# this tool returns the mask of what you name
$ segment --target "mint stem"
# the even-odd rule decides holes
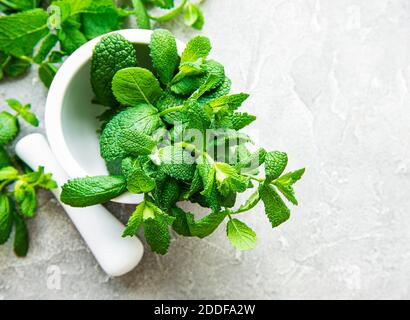
[[[241,174],[244,176],[248,177],[253,180],[262,183],[266,180],[265,179],[256,177],[256,176],[248,174]]]
[[[177,106],[169,108],[159,113],[159,116],[162,117],[170,113],[180,111],[184,109],[186,107],[183,105],[181,106]]]
[[[158,22],[166,22],[172,19],[181,13],[187,2],[187,0],[183,0],[180,5],[173,10],[172,10],[161,16],[157,16],[157,17],[149,15],[149,18]]]

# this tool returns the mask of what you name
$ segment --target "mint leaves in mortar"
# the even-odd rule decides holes
[[[266,220],[274,229],[289,219],[290,211],[285,201],[298,205],[293,186],[303,175],[304,169],[286,173],[288,158],[286,153],[277,151],[269,152],[262,148],[251,151],[252,138],[241,130],[256,120],[254,116],[238,110],[249,97],[246,93],[230,94],[231,83],[222,64],[207,58],[212,48],[208,38],[201,36],[191,38],[180,58],[177,51],[175,36],[167,30],[156,30],[152,35],[149,47],[153,70],[141,68],[138,63],[135,50],[129,42],[117,34],[107,36],[96,46],[92,60],[91,81],[98,101],[107,106],[100,138],[100,149],[102,157],[110,164],[116,163],[117,167],[111,176],[78,178],[67,182],[62,189],[61,201],[71,206],[82,207],[105,202],[127,191],[144,195],[144,201],[136,207],[124,231],[124,236],[132,236],[143,228],[145,237],[153,252],[164,254],[169,250],[171,228],[180,236],[206,238],[224,223],[229,241],[239,250],[249,250],[255,248],[257,241],[256,232],[241,219],[241,215],[253,209],[260,203],[264,205]],[[195,213],[185,212],[179,204],[182,200],[196,203],[210,211],[205,217],[198,218]],[[251,190],[249,200],[238,204],[237,195]],[[111,98],[102,97],[100,88],[106,88],[103,95]],[[103,58],[109,56],[109,61]]]

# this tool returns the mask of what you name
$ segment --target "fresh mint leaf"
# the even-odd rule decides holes
[[[197,7],[197,18],[195,23],[193,25],[192,23],[192,28],[196,29],[197,30],[202,30],[205,23],[205,18],[203,13],[200,7],[198,5]]]
[[[13,216],[14,226],[15,230],[14,241],[13,247],[14,245],[14,250],[15,254],[19,257],[24,257],[27,255],[29,247],[29,239],[27,227],[25,222],[23,218],[17,213],[16,212]]]
[[[218,187],[219,192],[224,196],[226,196],[231,192],[237,193],[246,191],[248,187],[249,183],[249,178],[238,174],[236,170],[228,164],[218,162],[214,164],[216,180]]]
[[[57,67],[54,65],[50,63],[47,62],[42,64],[41,65],[38,71],[40,79],[47,88],[51,88],[50,87],[55,76],[57,72]]]
[[[130,154],[123,148],[124,142],[121,138],[124,132],[129,132],[134,131],[142,133],[149,136],[153,134],[155,130],[163,126],[161,119],[158,114],[158,110],[150,105],[141,104],[136,107],[126,109],[115,116],[113,118],[105,127],[100,138],[100,148],[102,157],[107,161],[111,161],[117,159],[122,159],[128,156]]]
[[[113,78],[112,85],[113,94],[120,103],[127,106],[135,106],[141,103],[145,103],[153,105],[161,96],[163,92],[158,81],[152,73],[147,69],[135,67],[136,68],[127,68],[118,71]]]
[[[209,38],[202,36],[196,36],[189,41],[181,57],[181,64],[188,62],[195,62],[199,59],[206,59],[210,52],[212,48],[211,45]]]
[[[213,113],[217,113],[224,109],[227,111],[234,111],[238,109],[243,103],[245,101],[249,98],[249,94],[243,93],[231,95],[226,96],[218,97],[212,100],[207,103],[207,106],[209,106],[213,112]]]
[[[207,207],[212,208],[213,212],[217,212],[221,210],[221,205],[219,204],[218,197],[217,185],[215,177],[215,168],[207,163],[205,162],[203,163],[197,164],[197,168],[202,179],[202,182],[204,189],[200,194],[204,196]]]
[[[230,219],[227,225],[227,234],[228,238],[233,246],[237,249],[243,251],[251,250],[255,248],[257,241],[256,233],[244,223],[237,219]]]
[[[74,20],[69,19],[63,23],[62,28],[58,32],[58,38],[60,42],[62,50],[70,55],[81,46],[87,42],[87,39],[80,29],[81,25]]]
[[[185,99],[182,97],[175,94],[169,90],[166,90],[158,101],[156,106],[161,112],[169,109],[181,106],[185,103]],[[180,111],[176,111],[168,113],[162,117],[164,121],[168,123],[173,125],[177,123],[183,123],[189,120],[186,114]]]
[[[267,153],[265,149],[261,148],[259,148],[256,152],[248,154],[245,157],[241,158],[235,166],[235,169],[241,173],[253,173],[265,162],[265,158]]]
[[[24,216],[28,218],[32,218],[36,212],[37,206],[37,202],[35,190],[33,186],[23,181],[18,181],[15,186],[14,191],[14,195],[21,212]]]
[[[134,9],[134,13],[135,15],[138,28],[143,29],[151,29],[151,25],[149,16],[145,7],[142,1],[143,0],[132,0],[133,5]]]
[[[31,65],[31,64],[28,59],[24,58],[21,58],[10,56],[8,61],[3,67],[3,73],[7,76],[13,78],[18,77],[23,75],[27,72]]]
[[[224,81],[225,77],[225,73],[224,68],[221,64],[213,60],[209,60],[204,63],[204,67],[205,73],[202,75],[187,76],[182,79],[171,86],[171,89],[174,93],[182,95],[191,95],[202,86],[206,85],[211,77],[212,81],[212,85],[208,88],[204,92],[214,89],[220,85]]]
[[[218,120],[218,125],[224,128],[227,128],[235,130],[240,130],[244,128],[252,123],[256,120],[256,117],[247,113],[233,112],[228,112],[230,113],[223,115],[219,121]]]
[[[219,226],[225,219],[227,215],[225,212],[212,212],[212,213],[197,221],[193,221],[193,217],[189,216],[188,217],[189,228],[192,236],[200,238],[204,238],[212,234]]]
[[[47,57],[51,51],[55,46],[57,43],[59,39],[58,38],[55,34],[49,33],[44,39],[39,49],[33,58],[33,61],[38,64],[41,64]]]
[[[40,40],[49,33],[47,22],[48,16],[47,12],[41,9],[34,9],[18,13],[0,17],[0,51],[3,51],[17,57],[22,56],[31,56],[33,49]]]
[[[11,142],[17,135],[19,131],[19,128],[18,123],[16,117],[5,111],[1,112],[0,113],[0,146],[3,146]]]
[[[254,208],[258,204],[261,199],[260,193],[258,189],[257,191],[253,193],[243,205],[241,205],[237,211],[235,211],[236,214],[241,213],[243,213],[249,211]]]
[[[206,130],[210,128],[211,124],[211,120],[209,116],[206,112],[204,108],[199,105],[196,101],[188,101],[186,107],[186,109],[184,113],[184,117],[186,122],[184,125],[186,130],[192,129],[196,129],[200,131],[204,135],[206,134]]]
[[[38,5],[40,1],[41,0],[5,0],[1,3],[11,9],[18,11],[25,11],[36,8]]]
[[[197,165],[197,167],[195,171],[194,176],[191,182],[189,189],[183,196],[183,197],[185,200],[189,200],[193,195],[203,190],[204,188],[202,181],[202,179]]]
[[[275,190],[272,185],[265,185],[260,188],[260,194],[265,206],[265,210],[271,224],[273,228],[277,227],[288,220],[290,217],[290,212],[286,205]]]
[[[155,181],[155,180],[146,175],[144,171],[141,169],[134,169],[130,174],[127,179],[127,187],[130,192],[137,194],[144,193],[148,193],[152,191],[155,187],[156,186]]]
[[[124,178],[120,176],[98,176],[96,177],[91,177],[79,178],[68,181],[62,188],[61,198],[62,202],[74,207],[84,207],[104,203],[120,195],[126,191],[126,182]]]
[[[0,181],[12,180],[16,180],[18,177],[18,170],[13,167],[9,166],[10,167],[5,167],[1,169],[0,170]]]
[[[189,152],[180,147],[173,146],[169,146],[159,150],[158,157],[160,161],[160,170],[172,177],[179,180],[188,181],[192,179],[195,173],[195,160]]]
[[[82,27],[85,35],[87,39],[92,39],[96,37],[104,34],[121,28],[122,17],[120,15],[119,11],[114,4],[112,0],[93,0],[90,5],[89,10],[90,12],[82,13]]]
[[[229,93],[231,89],[232,82],[229,78],[225,76],[225,78],[221,84],[214,89],[209,91],[201,96],[202,97],[198,98],[198,102],[200,105],[204,105],[209,102],[216,98],[229,94]]]
[[[137,64],[137,58],[134,46],[122,36],[118,34],[112,34],[105,37],[98,43],[94,49],[91,66],[91,82],[93,90],[99,103],[108,106],[115,106],[118,104],[111,90],[113,77],[120,70],[131,67],[135,67]]]
[[[144,211],[148,209],[149,210],[146,205],[145,201],[143,202],[137,206],[134,212],[130,218],[124,231],[122,236],[124,237],[131,236],[129,237],[135,236],[138,231],[142,225],[143,223],[144,215]]]
[[[148,155],[152,154],[158,142],[156,141],[145,133],[133,130],[122,130],[120,135],[119,144],[122,150],[127,154],[135,156],[142,155]]]
[[[286,167],[288,162],[288,158],[287,154],[282,152],[276,151],[272,152],[270,152],[266,154],[265,159],[265,167],[266,183],[269,183],[278,178],[279,178],[284,171]]]
[[[13,221],[12,214],[12,207],[10,201],[10,200],[6,194],[0,193],[0,245],[2,245],[7,242],[10,236],[12,228]]]
[[[172,226],[175,232],[180,235],[188,237],[192,236],[189,226],[189,221],[193,221],[193,215],[184,211],[180,208],[179,207],[175,207],[171,209],[171,213],[174,218],[175,216],[175,220],[172,225]]]
[[[162,217],[157,215],[153,218],[149,218],[144,221],[144,235],[146,240],[150,246],[152,251],[162,255],[165,255],[168,251],[170,244],[171,237],[170,236],[168,224],[166,222]]]
[[[180,60],[178,55],[176,42],[175,38],[173,34],[167,30],[162,29],[158,29],[153,32],[151,37],[150,48],[150,53],[152,60],[153,66],[158,76],[162,83],[166,85],[170,83],[174,76],[175,70],[177,69],[179,61]]]
[[[242,145],[246,143],[253,143],[249,135],[246,134],[235,130],[227,129],[229,130],[224,130],[215,134],[214,135],[215,144],[211,147],[218,146],[224,146],[228,144],[231,147],[236,147],[240,145]]]
[[[305,171],[305,169],[299,169],[299,170],[292,172],[288,173],[277,179],[274,183],[274,184],[278,189],[292,204],[297,205],[298,205],[298,202],[295,196],[295,193],[293,187],[294,184],[301,179]]]
[[[156,199],[160,206],[163,210],[167,211],[177,203],[180,197],[181,192],[181,188],[178,180],[171,177],[167,177],[160,186],[162,188],[157,188],[155,195]]]

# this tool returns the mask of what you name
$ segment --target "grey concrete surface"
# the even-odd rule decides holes
[[[246,91],[253,95],[243,108],[259,117],[248,131],[258,137],[257,143],[273,150],[279,149],[288,152],[290,158],[289,169],[307,167],[306,177],[296,186],[301,206],[292,208],[292,219],[280,228],[272,231],[260,205],[244,218],[257,232],[259,240],[257,250],[238,254],[228,243],[223,228],[207,240],[173,238],[170,253],[163,258],[147,251],[141,264],[132,273],[120,278],[109,278],[103,273],[62,210],[49,193],[40,191],[40,207],[38,215],[30,224],[31,248],[27,259],[15,259],[10,243],[0,248],[0,299],[169,299],[289,299],[406,299],[410,298],[410,46],[410,2],[406,0],[207,0],[203,5],[207,23],[202,33],[213,39],[213,56],[225,64],[228,75],[233,79],[235,92]],[[37,113],[43,117],[46,93],[33,70],[26,78],[0,84],[0,100],[13,97],[32,103]],[[196,32],[183,28],[181,23],[166,25],[184,41]],[[110,209],[125,220],[132,207],[110,205]],[[56,270],[61,272],[61,286],[55,283]],[[22,135],[34,131],[24,125]]]

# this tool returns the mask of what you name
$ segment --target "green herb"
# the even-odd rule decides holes
[[[76,207],[84,207],[94,205],[105,202],[122,194],[126,189],[127,182],[122,176],[100,176],[98,177],[88,177],[71,180],[63,186],[63,191],[60,199],[65,203],[70,203],[71,206]]]
[[[124,28],[125,19],[130,16],[134,17],[140,29],[151,29],[152,22],[166,22],[182,14],[186,25],[196,29],[202,29],[204,22],[204,16],[198,5],[188,0],[182,0],[177,7],[173,0],[132,0],[128,4],[119,6],[114,0],[65,0],[51,1],[51,6],[46,9],[47,1],[5,0],[0,2],[0,10],[4,15],[0,17],[0,81],[5,77],[17,77],[23,75],[30,67],[32,63],[39,64],[39,79],[49,88],[63,57],[72,54],[75,50],[88,41],[100,35]],[[135,66],[134,56],[128,52],[107,52],[106,61],[111,61],[110,69],[115,72],[115,66],[126,67],[121,63],[122,59],[127,66]],[[105,104],[110,101],[110,97],[105,97],[103,90],[97,91],[98,85],[95,89],[97,97]],[[172,66],[176,66],[175,59],[172,64],[168,66],[166,71],[161,66],[160,70],[164,70],[160,78],[163,81],[169,81],[166,76]],[[156,7],[166,11],[162,16],[153,16],[149,13]],[[105,82],[110,76],[109,72],[105,72],[106,77],[100,81]],[[159,35],[158,41],[165,40]],[[111,60],[110,55],[115,57]]]
[[[30,110],[31,104],[24,105],[14,99],[9,99],[7,102],[10,108],[16,112],[16,116],[6,111],[0,112],[0,245],[5,244],[11,236],[11,232],[14,226],[14,250],[17,256],[23,257],[27,254],[29,245],[28,231],[26,225],[26,220],[34,217],[37,207],[36,189],[39,188],[49,190],[57,188],[56,184],[52,179],[51,174],[44,173],[44,168],[40,167],[36,172],[29,171],[22,169],[17,161],[12,161],[4,146],[12,142],[16,137],[19,131],[19,125],[18,116],[30,124],[37,127],[39,124],[37,117]]]
[[[149,105],[154,105],[157,100],[159,99],[162,94],[162,90],[159,82],[149,70],[142,68],[128,68],[117,71],[112,81],[112,91],[118,102],[126,106],[134,106],[140,103],[145,103]]]
[[[239,250],[251,250],[255,248],[257,240],[256,237],[256,233],[244,223],[237,219],[230,219],[227,225],[227,235],[233,246]]]
[[[150,45],[150,52],[153,64],[153,66],[155,69],[161,82],[166,85],[170,83],[174,75],[175,71],[178,66],[179,62],[179,57],[177,51],[177,47],[175,38],[172,33],[166,30],[161,29],[155,32],[152,37]]]
[[[117,104],[111,89],[112,80],[117,71],[129,67],[135,67],[137,64],[136,52],[133,45],[128,42],[124,37],[116,33],[115,35],[104,37],[94,49],[91,67],[91,83],[98,102],[103,105],[112,106]]]
[[[102,130],[100,140],[101,156],[109,163],[121,163],[121,168],[115,170],[116,175],[76,179],[63,186],[62,201],[71,206],[91,205],[107,201],[126,191],[144,195],[144,201],[137,206],[126,227],[123,236],[134,236],[142,227],[147,242],[155,253],[166,254],[170,245],[170,227],[180,236],[206,238],[225,223],[229,241],[237,250],[252,250],[256,245],[256,233],[237,217],[255,208],[262,202],[272,227],[276,227],[290,218],[290,211],[279,193],[292,203],[297,204],[293,185],[303,176],[304,169],[283,174],[289,161],[286,153],[276,151],[268,153],[263,147],[253,152],[249,149],[252,139],[240,130],[255,120],[254,116],[237,111],[249,97],[247,93],[229,94],[231,82],[226,76],[224,68],[220,63],[207,59],[211,49],[210,40],[204,37],[194,37],[187,45],[181,57],[177,56],[174,36],[167,31],[158,30],[153,33],[149,49],[155,73],[137,66],[123,67],[113,74],[111,64],[107,62],[107,78],[112,78],[111,92],[117,101],[113,104],[107,104],[108,109],[115,105],[118,112],[107,119]],[[183,211],[178,205],[178,201],[189,201],[210,209],[209,214],[199,219],[192,213]],[[243,204],[237,204],[237,195],[256,188]],[[96,47],[101,48],[102,43],[116,41],[116,34],[105,37]],[[117,49],[129,47],[124,39]],[[91,72],[92,82],[98,81],[96,73]],[[187,15],[195,15],[194,10],[191,6]],[[190,23],[195,17],[186,16]],[[104,78],[106,74],[99,74],[98,78]],[[104,70],[103,60],[99,69]],[[161,2],[165,6],[171,3]],[[100,59],[96,54],[93,59]],[[264,176],[259,173],[264,170]]]

